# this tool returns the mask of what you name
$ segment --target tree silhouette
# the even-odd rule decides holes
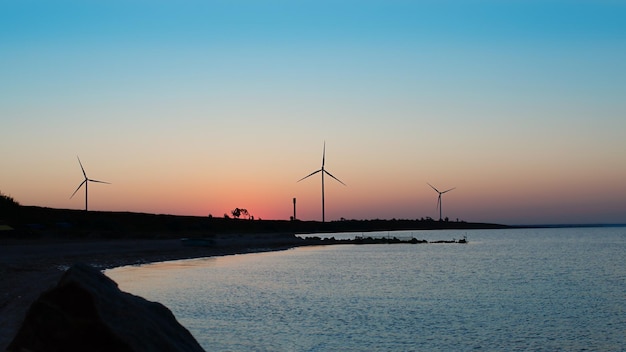
[[[235,208],[235,209],[231,211],[231,213],[235,219],[236,218],[239,219],[241,215],[250,217],[250,215],[246,208]]]

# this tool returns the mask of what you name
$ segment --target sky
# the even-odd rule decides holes
[[[360,0],[176,1],[45,1],[0,0],[0,191],[24,205],[84,209],[84,188],[69,198],[83,180],[78,155],[89,178],[111,183],[89,185],[89,210],[137,212],[220,217],[237,207],[246,209],[257,219],[289,219],[293,214],[293,198],[297,198],[297,219],[321,220],[321,174],[296,182],[321,167],[325,142],[325,169],[347,185],[325,177],[326,220],[353,219],[438,219],[437,194],[428,184],[442,190],[457,187],[442,196],[443,216],[453,220],[515,224],[626,223],[626,1],[445,0],[441,1]]]

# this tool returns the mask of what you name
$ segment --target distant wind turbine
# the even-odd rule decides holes
[[[434,189],[438,194],[437,207],[439,208],[439,212],[440,216],[439,221],[443,220],[442,219],[442,194],[446,193],[456,188],[456,187],[444,191],[440,191],[429,183],[427,183],[430,187]]]
[[[70,197],[70,199],[74,196],[83,185],[85,186],[85,211],[88,211],[88,183],[91,182],[99,183],[110,184],[109,182],[100,181],[88,178],[80,160],[78,156],[77,156],[82,172],[84,176],[84,180],[83,181],[74,192]]]
[[[297,181],[298,182],[299,182],[319,172],[321,172],[321,176],[322,176],[321,180],[322,192],[322,222],[325,222],[325,212],[324,189],[324,174],[328,175],[345,186],[347,186],[347,185],[337,178],[331,174],[324,168],[325,162],[325,141],[324,143],[323,156],[321,168],[317,170]]]

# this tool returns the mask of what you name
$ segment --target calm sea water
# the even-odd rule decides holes
[[[419,239],[435,240],[468,237],[469,244],[446,244],[344,245],[298,248],[286,251],[169,262],[107,270],[105,274],[117,281],[121,289],[167,305],[183,325],[187,327],[207,351],[503,351],[522,350],[569,351],[626,351],[626,228],[569,228],[565,229],[523,229],[511,230],[392,232],[392,236],[414,236]]]

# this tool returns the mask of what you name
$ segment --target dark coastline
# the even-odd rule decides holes
[[[0,232],[3,237],[22,238],[112,238],[116,239],[129,238],[162,238],[203,237],[228,234],[251,234],[278,233],[301,234],[343,232],[364,232],[410,230],[471,229],[496,229],[511,228],[507,225],[484,223],[476,223],[461,221],[437,221],[432,219],[350,220],[332,221],[323,223],[318,221],[262,220],[254,220],[213,217],[185,216],[123,212],[111,212],[58,209],[28,206],[20,206],[10,214],[6,214],[2,220],[15,230]]]

